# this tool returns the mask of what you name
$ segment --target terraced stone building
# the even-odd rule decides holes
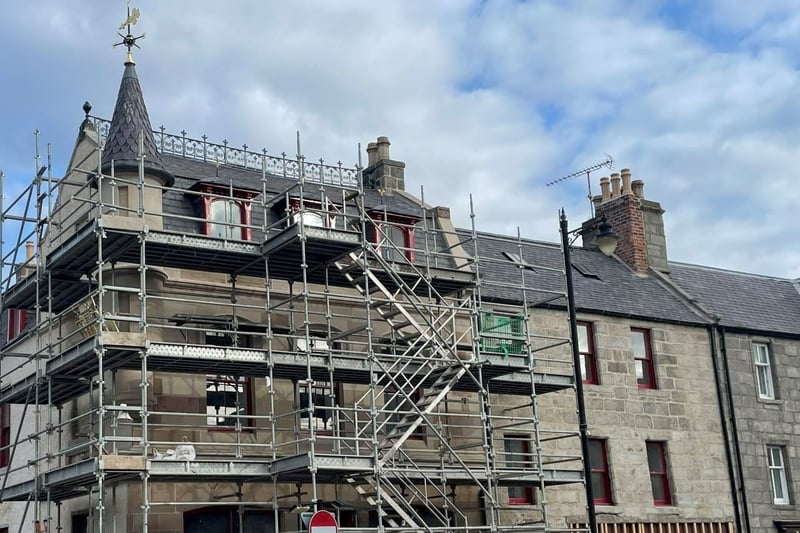
[[[313,511],[332,511],[343,531],[585,531],[588,521],[561,246],[453,226],[447,206],[430,206],[405,190],[405,163],[392,158],[386,136],[368,144],[364,165],[310,163],[303,154],[279,157],[152,130],[133,59],[128,57],[111,121],[93,117],[88,105],[63,179],[45,166],[22,193],[1,209],[3,229],[18,238],[3,244],[2,302],[5,336],[0,367],[0,531],[303,531]],[[796,527],[795,364],[799,302],[797,283],[668,262],[661,205],[645,198],[642,183],[625,170],[602,180],[594,218],[583,225],[584,246],[572,248],[578,347],[588,426],[588,463],[600,532],[769,531]],[[600,218],[610,220],[622,238],[615,257],[606,257],[592,246]]]

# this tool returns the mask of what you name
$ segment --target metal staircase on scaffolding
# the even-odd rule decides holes
[[[466,516],[449,503],[447,495],[439,485],[416,469],[414,480],[392,465],[400,462],[407,468],[413,461],[402,447],[425,424],[444,447],[449,447],[448,441],[435,427],[430,418],[459,381],[466,377],[474,360],[474,353],[467,359],[460,358],[456,347],[471,343],[469,298],[459,304],[448,303],[435,288],[425,273],[409,260],[396,264],[388,262],[376,247],[368,245],[360,252],[353,252],[335,263],[336,268],[363,297],[382,323],[388,325],[394,342],[399,348],[390,358],[374,354],[372,359],[376,373],[372,390],[357,400],[355,405],[368,404],[378,397],[384,397],[384,406],[392,404],[397,415],[374,416],[369,425],[356,429],[365,437],[370,430],[375,430],[376,444],[374,449],[375,467],[373,475],[350,476],[345,479],[365,501],[377,509],[381,521],[393,528],[408,528],[422,531],[449,527],[452,523],[450,509],[466,521]],[[340,334],[337,338],[343,338],[369,327],[369,323],[363,326]],[[430,527],[420,515],[419,508],[425,509]],[[444,511],[433,504],[438,499],[444,501]],[[460,318],[464,330],[460,335],[456,326]],[[396,246],[385,238],[383,246]],[[419,490],[417,483],[422,483],[426,491]],[[459,460],[466,472],[471,470]],[[403,267],[404,275],[399,272],[398,265]],[[474,482],[483,487],[476,477]]]
[[[462,521],[466,523],[466,516],[453,506],[449,505],[442,509],[430,504],[436,500],[448,501],[448,495],[430,478],[421,474],[416,480],[401,472],[394,472],[392,476],[393,483],[379,483],[375,476],[350,476],[345,479],[364,500],[377,510],[383,522],[394,528],[402,527],[423,530],[429,530],[433,528],[444,528],[452,525],[453,516],[457,515]],[[422,521],[418,509],[425,508],[430,518],[436,524],[432,525]],[[386,510],[381,503],[385,503],[391,508],[392,512]],[[421,482],[422,488],[418,486]]]

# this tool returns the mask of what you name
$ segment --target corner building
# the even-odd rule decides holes
[[[152,130],[135,64],[128,59],[111,121],[85,114],[66,174],[59,180],[46,168],[2,210],[3,234],[20,236],[3,243],[2,321],[5,335],[0,366],[0,529],[75,532],[305,531],[310,513],[330,510],[343,531],[583,531],[588,527],[583,467],[586,458],[600,533],[795,532],[800,525],[796,504],[797,366],[800,300],[797,282],[668,261],[662,205],[644,196],[644,183],[626,169],[601,180],[593,219],[579,226],[584,245],[572,249],[580,367],[586,410],[589,456],[582,458],[564,281],[563,250],[557,245],[453,226],[447,206],[429,206],[405,190],[405,164],[391,157],[388,137],[368,144],[365,167],[311,163],[303,155],[279,157]],[[593,238],[603,218],[621,235],[615,257],[607,257],[593,247]]]
[[[559,396],[574,406],[573,369],[563,353],[566,325],[543,346],[537,345],[526,308],[520,302],[496,312],[484,313],[478,278],[480,251],[474,229],[466,238],[453,228],[447,208],[427,206],[404,190],[404,163],[391,159],[387,137],[367,146],[367,168],[350,168],[246,151],[152,131],[135,65],[128,58],[111,122],[85,115],[65,177],[58,180],[40,172],[19,199],[32,198],[23,217],[3,219],[21,230],[19,242],[6,247],[2,304],[6,329],[0,388],[3,427],[0,526],[10,530],[156,532],[303,530],[312,511],[332,511],[342,528],[363,531],[537,531],[564,522],[548,513],[546,494],[583,482],[581,453],[548,450],[543,444],[548,437],[577,442],[576,421],[556,430],[546,427],[539,410],[540,398]],[[536,360],[553,352],[545,372]]]

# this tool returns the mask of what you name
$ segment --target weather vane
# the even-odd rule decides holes
[[[131,32],[131,27],[136,24],[140,15],[140,10],[135,7],[131,10],[130,0],[127,1],[127,17],[119,27],[119,30],[124,30],[127,26],[127,34],[124,35],[118,31],[118,35],[122,38],[122,41],[114,44],[114,47],[122,45],[126,46],[128,50],[127,54],[126,63],[134,63],[131,51],[133,47],[140,48],[136,41],[145,37],[144,32],[141,36],[134,37]]]

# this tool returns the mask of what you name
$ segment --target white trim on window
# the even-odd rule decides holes
[[[784,458],[783,447],[768,445],[767,447],[768,467],[773,498],[773,503],[784,505],[790,503]]]
[[[758,343],[754,342],[752,345],[753,357],[755,368],[758,393],[758,398],[772,400],[776,398],[773,376],[771,356],[770,355],[769,344],[765,343]]]

